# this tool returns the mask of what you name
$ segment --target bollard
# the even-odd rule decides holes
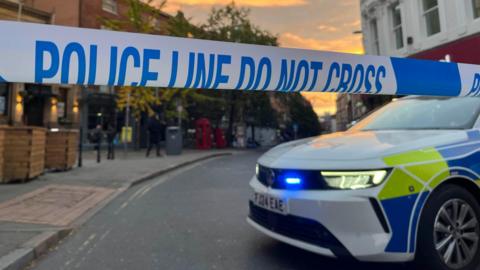
[[[101,140],[99,140],[97,144],[97,163],[100,163],[101,161]]]
[[[79,151],[78,158],[78,167],[82,167],[83,163],[82,159],[83,143],[83,128],[80,128],[79,140],[78,151]]]

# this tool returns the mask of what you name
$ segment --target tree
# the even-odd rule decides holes
[[[230,42],[254,44],[272,46],[278,46],[278,42],[276,36],[252,24],[249,18],[250,10],[237,7],[233,2],[221,8],[213,8],[208,18],[206,23],[200,25],[195,37],[205,39]],[[235,119],[244,120],[254,115],[256,119],[265,119],[259,115],[269,115],[267,114],[260,114],[256,103],[260,102],[264,105],[263,109],[271,112],[271,107],[269,101],[269,94],[254,93],[250,94],[238,91],[222,91],[227,105],[228,118],[227,141],[232,144],[233,138],[233,126]],[[271,120],[271,118],[264,121],[255,121],[260,125],[267,125]],[[271,113],[269,117],[274,117]]]
[[[135,119],[140,120],[142,113],[146,113],[150,116],[154,115],[154,111],[152,106],[161,104],[161,100],[157,96],[154,88],[147,88],[121,87],[117,93],[117,109],[124,110],[128,105],[132,109],[132,113]]]
[[[127,20],[122,19],[120,20],[104,18],[101,19],[104,26],[112,30],[119,30],[153,34],[158,31],[158,22],[166,15],[160,10],[165,6],[167,1],[163,0],[160,4],[154,5],[155,0],[119,0],[128,6],[127,16]]]
[[[204,117],[210,119],[215,126],[219,126],[221,120],[225,113],[225,100],[222,92],[214,91],[205,91],[197,89],[188,89],[184,90],[181,90],[183,94],[181,99],[182,103],[186,109],[184,117],[189,117],[196,119]],[[186,18],[183,12],[178,11],[176,15],[170,18],[167,28],[169,35],[178,37],[191,38],[206,38],[207,34],[201,26],[197,26],[190,22],[190,19]]]
[[[124,87],[118,90],[118,107],[123,110],[128,100],[133,114],[137,120],[144,114],[152,114],[155,106],[162,104],[163,110],[167,119],[173,119],[178,117],[177,106],[178,101],[185,109],[180,117],[184,119],[206,117],[210,119],[218,126],[223,116],[228,116],[228,126],[227,135],[228,141],[232,143],[233,133],[233,125],[235,121],[243,122],[247,120],[254,119],[250,124],[254,126],[260,126],[277,127],[278,121],[278,115],[271,105],[271,99],[277,99],[278,93],[254,92],[250,93],[238,91],[203,91],[188,89],[160,89],[156,91],[145,87],[137,87],[133,89],[129,87]],[[232,42],[274,46],[278,46],[278,41],[276,36],[252,24],[249,18],[249,9],[239,8],[233,2],[221,8],[213,8],[205,24],[195,25],[181,12],[177,12],[176,16],[171,17],[168,21],[166,29],[168,34],[172,36],[214,40]],[[124,30],[146,33],[156,33],[158,27],[156,22],[163,15],[160,10],[166,4],[165,0],[157,7],[152,6],[154,0],[143,2],[136,0],[120,0],[127,3],[129,7],[128,14],[128,20],[122,21],[104,19],[104,25],[113,29]],[[314,128],[314,124],[308,125]],[[298,98],[303,99],[300,95]]]
[[[158,23],[164,15],[161,10],[166,3],[165,0],[155,7],[153,4],[154,0],[148,0],[143,2],[139,0],[122,0],[128,7],[127,16],[127,20],[119,20],[104,18],[101,19],[103,24],[108,28],[114,30],[118,30],[131,31],[141,33],[148,33],[152,34],[158,31]],[[160,105],[161,101],[158,94],[154,89],[146,87],[128,87],[121,87],[117,89],[117,108],[120,110],[125,110],[127,106],[136,120],[136,129],[139,130],[140,126],[140,121],[142,114],[146,114],[150,116],[154,114],[153,106]],[[139,132],[136,132],[135,142],[137,147],[140,139]]]
[[[298,132],[297,137],[301,138],[314,136],[319,134],[321,130],[320,124],[318,118],[311,105],[307,100],[298,93],[289,93],[287,104],[288,108],[290,108],[291,121],[290,125],[293,126],[293,124],[298,125]]]
[[[301,136],[313,135],[318,134],[319,128],[318,120],[310,105],[301,95],[289,93],[289,94],[270,92],[246,92],[227,90],[225,91],[199,91],[197,97],[209,97],[214,99],[204,105],[204,101],[194,102],[195,106],[190,109],[189,113],[196,116],[201,114],[217,121],[225,113],[228,117],[227,139],[231,144],[233,136],[233,125],[235,121],[245,121],[253,127],[258,126],[277,128],[279,115],[271,104],[272,100],[278,100],[282,107],[287,107],[288,117],[293,123],[299,123],[301,130]],[[197,26],[193,24],[181,11],[170,20],[168,29],[171,35],[182,37],[192,37],[202,39],[272,46],[278,46],[278,40],[276,36],[252,24],[249,17],[250,11],[244,8],[239,8],[233,2],[223,7],[212,9],[206,22]],[[223,102],[212,102],[216,99],[223,99]],[[212,108],[221,113],[214,114]],[[291,106],[298,106],[291,110]]]
[[[127,16],[128,20],[117,20],[104,18],[102,21],[105,26],[113,30],[124,30],[142,33],[155,33],[158,28],[158,21],[164,16],[160,10],[166,5],[166,0],[162,1],[158,6],[153,6],[154,0],[148,0],[143,2],[138,0],[122,0],[128,7]],[[128,104],[133,115],[138,121],[143,113],[150,115],[154,114],[153,106],[161,104],[159,97],[152,88],[144,87],[122,87],[118,89],[117,108],[123,110]]]
[[[251,44],[274,46],[278,46],[278,41],[276,36],[267,31],[261,29],[251,23],[249,17],[250,13],[249,9],[237,7],[234,2],[233,2],[220,9],[213,8],[208,18],[206,23],[201,25],[200,27],[203,31],[204,39],[224,41]]]

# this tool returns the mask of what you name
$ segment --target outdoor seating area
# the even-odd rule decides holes
[[[0,128],[0,183],[21,182],[33,179],[44,173],[45,169],[66,170],[71,169],[76,160],[77,150],[78,131],[74,130],[70,130],[48,131],[44,128],[27,126],[23,127],[15,127],[5,126]]]

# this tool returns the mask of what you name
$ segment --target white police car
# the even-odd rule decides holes
[[[307,250],[331,257],[348,257],[362,261],[401,262],[414,261],[429,269],[473,269],[480,264],[479,238],[480,234],[480,181],[480,98],[432,98],[410,97],[392,102],[369,116],[347,131],[283,144],[270,150],[259,159],[256,174],[250,184],[254,191],[251,198],[248,222],[258,230],[276,239]]]

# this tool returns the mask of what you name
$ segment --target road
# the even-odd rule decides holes
[[[44,258],[31,267],[40,270],[65,269],[103,270],[112,269],[173,269],[177,270],[194,269],[371,269],[408,269],[401,265],[391,265],[347,263],[325,258],[287,245],[271,239],[254,230],[245,221],[248,211],[247,205],[249,194],[248,181],[254,173],[254,166],[259,153],[246,153],[207,161],[153,180],[138,186],[122,194],[100,211],[89,221]]]

